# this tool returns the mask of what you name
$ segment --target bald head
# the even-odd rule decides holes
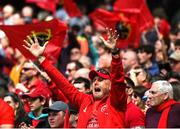
[[[5,5],[3,9],[3,14],[4,18],[9,18],[11,15],[12,17],[12,15],[14,12],[14,7],[11,5]]]
[[[22,15],[25,17],[32,17],[33,15],[33,11],[32,7],[28,6],[24,6],[26,7],[23,7],[22,11]]]
[[[122,61],[125,73],[126,72],[127,72],[131,70],[133,68],[134,68],[140,64],[138,64],[138,60],[137,53],[135,51],[131,50],[126,50],[122,56]]]

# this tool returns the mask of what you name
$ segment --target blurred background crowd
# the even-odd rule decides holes
[[[105,32],[105,28],[97,28],[93,25],[93,21],[89,18],[89,14],[98,8],[110,11],[112,11],[115,0],[74,0],[83,15],[82,17],[70,17],[63,7],[63,2],[58,3],[55,12],[53,12],[41,8],[33,3],[28,3],[24,0],[0,0],[0,25],[22,25],[34,23],[41,21],[48,21],[54,18],[56,18],[68,25],[68,30],[67,35],[63,43],[61,52],[57,60],[56,59],[53,63],[73,85],[81,92],[91,94],[91,83],[89,77],[89,70],[101,68],[108,70],[110,70],[111,62],[111,55],[110,51],[99,38],[99,35]],[[173,99],[180,102],[180,7],[180,0],[146,0],[146,3],[150,10],[150,11],[154,18],[154,23],[158,26],[159,33],[153,28],[146,30],[141,34],[139,46],[136,48],[127,47],[120,50],[124,72],[126,76],[126,81],[128,89],[127,94],[131,98],[133,103],[145,114],[148,107],[146,91],[151,88],[151,83],[158,80],[167,80],[172,85],[174,93]],[[0,98],[3,99],[13,107],[15,114],[15,122],[14,127],[23,127],[25,122],[26,126],[41,127],[49,127],[46,122],[47,115],[42,112],[44,107],[46,107],[53,101],[67,101],[63,94],[57,88],[45,72],[38,68],[29,60],[24,57],[19,50],[12,47],[8,40],[8,38],[4,32],[0,29]],[[71,127],[75,127],[74,122],[78,122],[75,116],[79,112],[72,108],[73,119],[71,123]],[[43,121],[40,125],[36,120],[42,120],[43,117]],[[39,99],[38,103],[34,98]],[[35,123],[31,121],[35,119]]]

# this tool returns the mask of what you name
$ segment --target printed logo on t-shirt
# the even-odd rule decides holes
[[[88,123],[87,128],[98,128],[99,126],[99,124],[96,118],[94,117],[90,119]]]
[[[101,107],[101,112],[102,112],[106,115],[108,115],[107,107],[108,109],[108,107],[106,103],[105,105]]]

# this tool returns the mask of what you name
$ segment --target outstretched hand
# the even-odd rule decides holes
[[[108,28],[106,28],[108,37],[107,42],[101,35],[100,38],[103,42],[106,47],[110,49],[114,49],[116,47],[116,43],[118,39],[119,35],[118,36],[116,29],[113,33],[113,30]]]
[[[41,56],[43,53],[48,42],[47,42],[42,46],[41,47],[37,39],[36,35],[33,34],[33,38],[32,38],[29,36],[27,36],[27,39],[29,40],[24,40],[25,44],[25,45],[22,46],[24,47],[36,57]],[[34,41],[33,39],[34,37]]]

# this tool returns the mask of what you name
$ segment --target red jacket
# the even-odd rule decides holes
[[[0,100],[0,127],[2,125],[11,124],[9,125],[14,125],[14,121],[15,119],[14,115],[14,111],[12,107],[4,101],[1,99]]]
[[[99,128],[120,128],[125,127],[125,121],[124,123],[125,117],[125,113],[127,102],[127,97],[125,91],[126,86],[124,82],[124,74],[122,65],[121,60],[120,58],[116,59],[114,58],[112,59],[111,78],[112,76],[111,84],[111,88],[110,95],[105,97],[98,102],[98,103],[94,100],[92,95],[88,95],[80,92],[71,84],[68,81],[59,71],[48,62],[48,60],[44,60],[41,64],[41,65],[45,70],[51,78],[52,80],[58,87],[72,104],[79,110],[78,123],[77,128],[86,128],[89,120],[94,110],[98,111],[97,112],[97,119],[99,124]]]

